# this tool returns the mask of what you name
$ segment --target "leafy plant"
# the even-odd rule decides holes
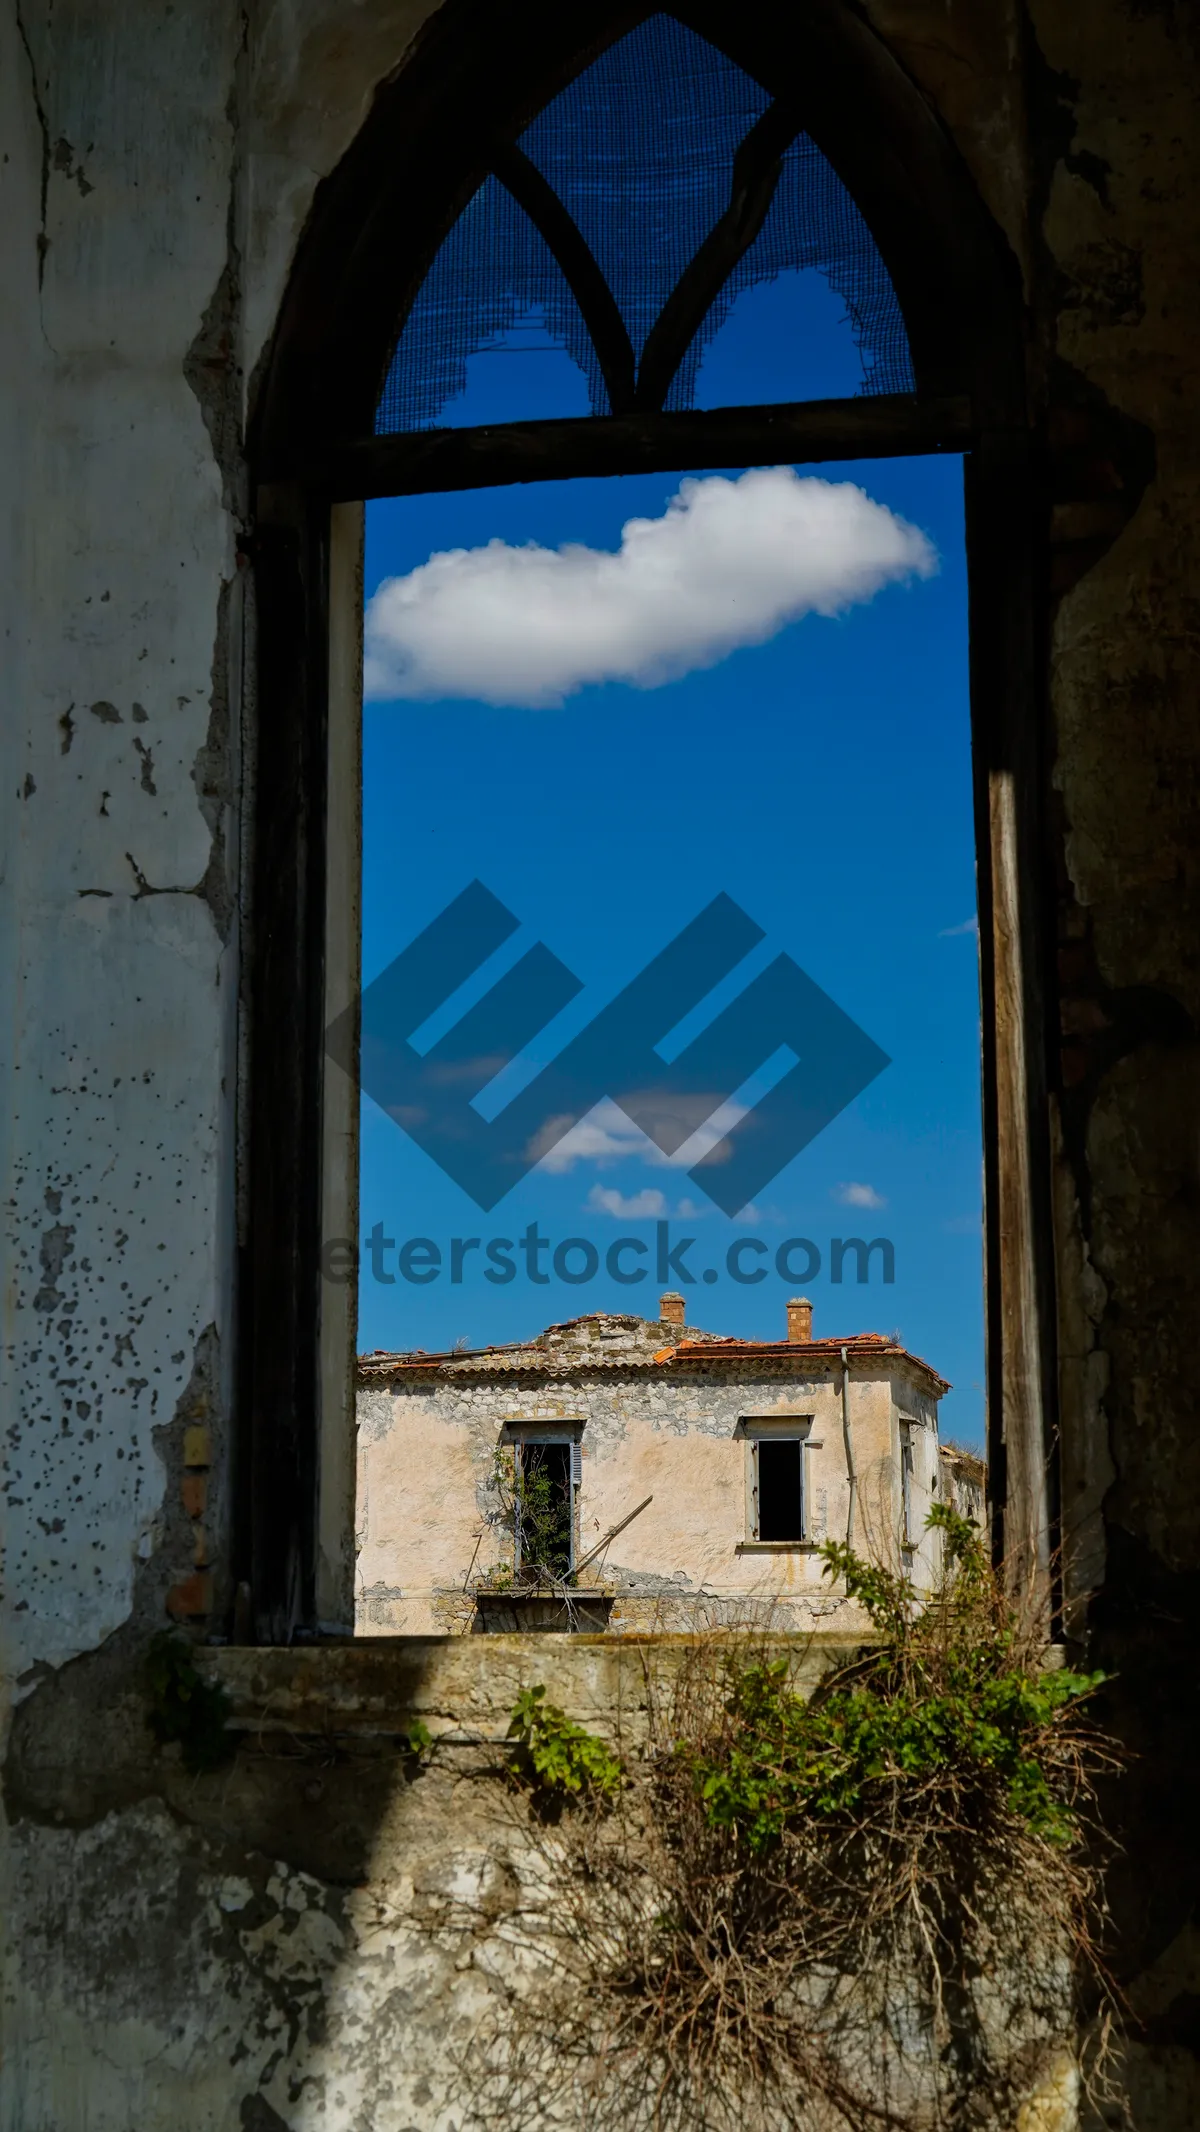
[[[501,1522],[512,1535],[513,1564],[499,1564],[478,1581],[478,1589],[500,1592],[565,1584],[569,1577],[570,1551],[570,1508],[536,1444],[503,1445],[496,1450],[490,1484],[499,1498]]]
[[[511,1563],[502,1562],[492,1566],[474,1579],[471,1587],[474,1591],[502,1595],[510,1593],[514,1590],[515,1582],[514,1572]]]
[[[544,1684],[521,1689],[514,1707],[507,1737],[516,1743],[513,1758],[514,1774],[549,1801],[561,1804],[575,1799],[608,1804],[618,1796],[623,1780],[622,1763],[601,1738],[571,1721],[560,1707],[546,1701]]]
[[[226,1728],[232,1701],[223,1683],[205,1680],[196,1668],[191,1644],[174,1630],[166,1630],[153,1637],[145,1659],[144,1678],[149,1701],[147,1724],[159,1744],[179,1743],[185,1769],[192,1774],[210,1773],[231,1760],[236,1751],[236,1739]]]
[[[880,1638],[879,1646],[832,1674],[810,1701],[790,1687],[788,1660],[763,1658],[743,1668],[730,1664],[725,1726],[705,1747],[687,1749],[695,1783],[712,1827],[729,1828],[757,1855],[776,1845],[801,1816],[861,1815],[873,1794],[904,1786],[914,1793],[938,1781],[977,1810],[998,1785],[1008,1806],[1044,1842],[1068,1846],[1077,1834],[1076,1819],[1054,1769],[1056,1723],[1066,1708],[1094,1691],[1104,1675],[1033,1670],[1016,1647],[1015,1627],[994,1607],[989,1568],[975,1529],[946,1505],[938,1504],[926,1523],[943,1531],[947,1574],[932,1606],[919,1607],[908,1580],[861,1558],[843,1543],[828,1542],[821,1548],[826,1575],[841,1577],[849,1596],[860,1600]]]
[[[970,1524],[940,1504],[929,1521],[942,1534],[942,1572],[932,1596],[836,1543],[825,1548],[825,1568],[865,1609],[873,1634],[805,1698],[779,1645],[698,1638],[665,1676],[646,1669],[650,1746],[628,1767],[532,1688],[522,1692],[510,1726],[520,1777],[555,1802],[592,1799],[609,1810],[560,1816],[545,1841],[536,1937],[545,1959],[538,1988],[505,2004],[494,2036],[474,2054],[473,2123],[527,2125],[549,2091],[591,2132],[886,2132],[955,2126],[959,2132],[1009,2132],[1028,2096],[1088,2029],[1097,2040],[1084,2077],[1100,2091],[1114,2000],[1100,1956],[1104,1844],[1091,1813],[1097,1771],[1118,1766],[1113,1750],[1088,1722],[1085,1702],[1101,1676],[1047,1670],[1040,1620],[1014,1608]]]

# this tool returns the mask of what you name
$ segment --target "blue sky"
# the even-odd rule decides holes
[[[535,1064],[552,1054],[722,890],[764,927],[767,939],[738,975],[747,980],[784,950],[889,1054],[892,1064],[731,1222],[615,1114],[601,1118],[485,1215],[370,1099],[362,1101],[361,1232],[396,1240],[376,1279],[366,1250],[360,1286],[359,1347],[435,1348],[513,1339],[590,1308],[657,1312],[656,1219],[669,1218],[671,1247],[689,1235],[688,1320],[719,1332],[781,1338],[790,1283],[775,1270],[775,1250],[790,1235],[813,1239],[823,1256],[819,1275],[805,1282],[819,1334],[896,1330],[955,1384],[943,1411],[946,1432],[978,1442],[983,1422],[979,1017],[968,717],[961,462],[950,457],[810,469],[827,481],[849,480],[929,538],[938,553],[937,575],[891,583],[832,619],[815,613],[656,687],[591,681],[550,709],[459,697],[367,701],[364,734],[364,980],[373,978],[476,877],[523,922],[488,976],[540,939],[583,981],[580,995],[537,1041]],[[501,542],[616,552],[629,518],[661,519],[681,476],[559,483],[373,503],[368,510],[366,598],[442,551]],[[710,349],[700,376],[700,405],[852,393],[861,374],[849,328],[819,275],[805,273],[747,293]],[[467,391],[440,419],[462,423],[586,411],[582,377],[531,320],[472,362]],[[601,1270],[583,1285],[517,1276],[500,1286],[484,1280],[486,1241],[520,1237],[533,1221],[548,1239],[591,1239]],[[895,1282],[884,1286],[877,1252],[866,1284],[830,1281],[830,1240],[856,1235],[894,1244]],[[621,1288],[604,1273],[604,1253],[619,1234],[647,1241],[647,1280]],[[398,1246],[417,1236],[436,1242],[444,1263],[419,1284],[398,1274]],[[741,1263],[767,1277],[746,1285],[730,1278],[725,1253],[739,1234],[764,1243]],[[451,1280],[450,1239],[482,1239]]]

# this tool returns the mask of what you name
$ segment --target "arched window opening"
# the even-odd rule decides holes
[[[375,415],[377,435],[433,428],[464,389],[468,361],[532,313],[584,374],[592,414],[690,410],[705,353],[742,294],[803,270],[819,272],[840,302],[859,369],[852,391],[867,395],[909,393],[915,386],[904,319],[879,248],[846,187],[791,109],[714,46],[668,15],[658,13],[616,42],[545,107],[512,145],[495,150],[494,167],[445,238],[402,324]],[[780,400],[806,399],[804,335],[799,333]],[[540,412],[535,372],[530,374],[529,417]]]
[[[409,574],[440,546],[487,544],[487,494],[604,475],[657,482],[661,516],[678,473],[740,480],[748,468],[816,471],[872,492],[888,459],[964,454],[971,595],[970,706],[982,991],[988,1423],[997,1544],[1045,1580],[1054,1540],[1052,1341],[1040,938],[1031,886],[1041,860],[1031,767],[1040,748],[1028,584],[1033,488],[1024,431],[1019,292],[970,184],[920,98],[864,23],[822,0],[793,18],[764,0],[700,0],[635,20],[595,0],[569,15],[539,3],[499,17],[479,0],[447,0],[323,193],[298,259],[255,412],[258,729],[252,1054],[243,1372],[249,1431],[243,1464],[243,1557],[257,1633],[267,1641],[351,1624],[354,1600],[352,1450],[357,1124],[350,1100],[357,1048],[363,503],[394,497],[399,515],[430,499]],[[890,1265],[890,1239],[873,1235],[871,1181],[846,1176],[840,1264]],[[394,814],[396,836],[453,812],[454,751]],[[786,1443],[804,1443],[801,1529],[816,1517],[818,1439],[798,1415]],[[915,798],[896,834],[896,867],[912,875],[931,831]],[[846,823],[847,764],[809,812],[811,837]],[[519,955],[492,975],[524,1028]],[[555,1276],[575,1291],[591,1261],[574,1237]],[[454,1038],[453,1017],[420,1033],[420,1055]],[[428,1279],[431,1256],[414,1251],[404,1278]],[[588,1450],[572,1435],[572,1488]],[[751,1242],[736,1263],[752,1275],[761,1255]],[[542,546],[575,536],[544,521]],[[510,548],[523,521],[505,505]],[[469,1022],[487,991],[455,1008]],[[745,1546],[764,1545],[754,1513]],[[639,1208],[655,1219],[657,1185]]]

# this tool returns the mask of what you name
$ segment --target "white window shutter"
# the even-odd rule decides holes
[[[571,1440],[570,1451],[570,1468],[572,1485],[577,1488],[581,1486],[582,1476],[582,1449],[581,1440],[577,1437]]]

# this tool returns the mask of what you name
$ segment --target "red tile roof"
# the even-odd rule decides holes
[[[843,1347],[854,1362],[907,1365],[925,1378],[934,1397],[941,1398],[951,1387],[932,1366],[906,1349],[898,1339],[873,1332],[796,1342],[763,1342],[710,1334],[691,1328],[678,1328],[682,1336],[664,1342],[665,1323],[595,1311],[550,1327],[534,1339],[471,1350],[394,1353],[377,1351],[359,1356],[359,1382],[372,1382],[393,1377],[518,1372],[566,1374],[649,1369],[659,1371],[790,1365],[809,1373],[839,1367]],[[600,1334],[596,1342],[590,1337],[592,1327]]]

